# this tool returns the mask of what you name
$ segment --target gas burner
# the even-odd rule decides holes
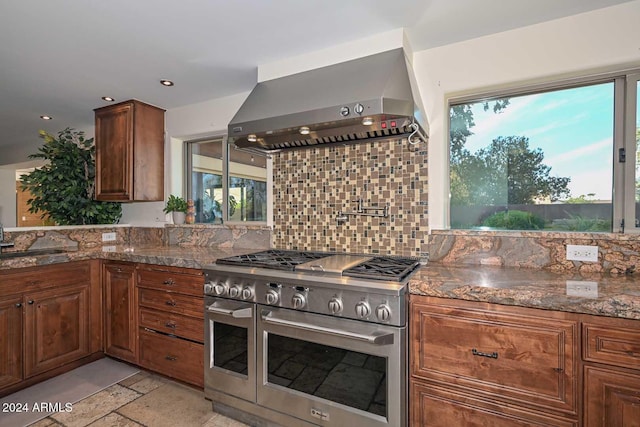
[[[400,282],[408,275],[415,270],[419,263],[418,259],[395,257],[375,257],[343,271],[342,275],[346,276],[378,280],[391,280]]]
[[[285,250],[265,250],[265,251],[230,257],[216,260],[216,264],[236,265],[250,267],[259,267],[273,269],[293,271],[297,265],[322,258],[332,255],[331,253],[313,252]]]

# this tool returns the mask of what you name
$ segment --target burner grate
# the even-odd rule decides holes
[[[258,267],[282,270],[294,270],[295,266],[304,263],[332,255],[331,253],[281,250],[266,250],[264,251],[219,259],[215,262],[218,264],[237,265],[252,267]]]
[[[377,280],[385,280],[402,281],[408,275],[417,268],[420,262],[416,259],[411,258],[393,257],[375,257],[369,260],[343,271],[343,276],[353,277]]]

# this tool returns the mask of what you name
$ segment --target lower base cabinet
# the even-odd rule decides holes
[[[0,396],[3,396],[102,357],[102,297],[99,268],[100,262],[95,260],[43,266],[12,269],[0,271]]]

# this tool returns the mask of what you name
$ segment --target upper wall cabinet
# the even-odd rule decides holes
[[[164,201],[164,110],[135,100],[130,100],[109,106],[95,109],[96,182],[96,200],[130,202],[137,201]]]

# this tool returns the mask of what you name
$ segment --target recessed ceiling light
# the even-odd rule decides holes
[[[175,84],[172,81],[164,79],[160,80],[160,83],[165,86],[172,86]]]
[[[299,133],[303,135],[307,135],[311,132],[310,131],[309,127],[305,126],[299,128]]]
[[[366,117],[362,119],[362,124],[366,126],[369,126],[373,124],[373,118],[371,117]]]
[[[257,140],[257,136],[255,134],[251,134],[247,136],[247,140],[250,142],[256,142]]]
[[[53,118],[53,117],[46,115],[41,115],[40,118],[44,120],[52,120]]]
[[[107,96],[103,96],[101,99],[108,102],[114,102],[115,100],[114,98]]]

